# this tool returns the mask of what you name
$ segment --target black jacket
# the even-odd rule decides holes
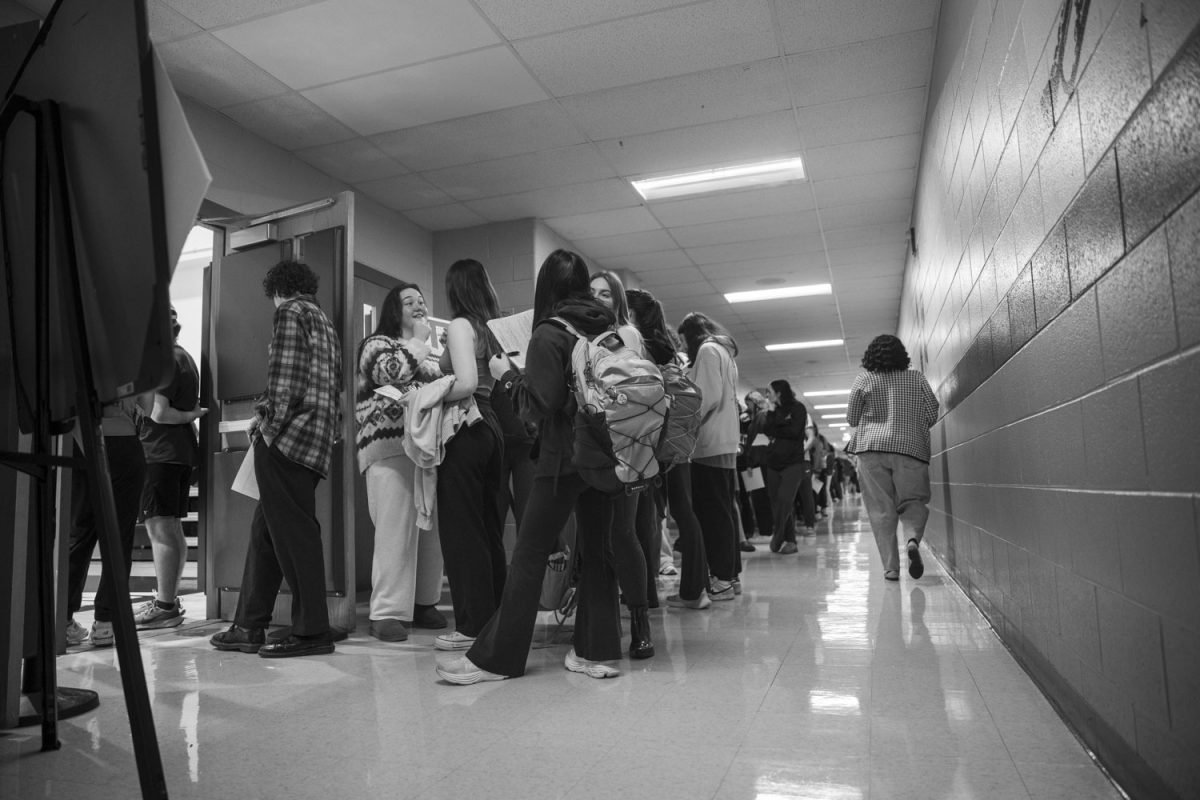
[[[576,408],[569,381],[571,356],[578,338],[551,320],[544,320],[535,326],[528,348],[525,372],[510,371],[502,377],[501,383],[509,393],[515,410],[524,421],[537,426],[540,432],[535,477],[573,474],[575,470],[571,463],[574,436],[573,419]],[[592,336],[613,328],[615,317],[611,311],[596,301],[580,299],[564,301],[554,308],[554,315],[563,318],[582,334]]]
[[[798,401],[786,406],[778,406],[773,410],[767,412],[763,426],[763,432],[772,439],[766,454],[766,464],[770,469],[779,470],[804,461],[807,417],[807,411],[804,405]]]

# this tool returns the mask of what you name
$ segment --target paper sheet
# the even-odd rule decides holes
[[[231,486],[232,490],[256,500],[260,498],[259,490],[256,478],[254,462],[254,451],[252,447],[247,451]]]
[[[402,402],[406,396],[404,392],[392,385],[383,385],[374,389],[374,393],[398,402]]]
[[[496,318],[488,321],[489,326],[503,349],[508,355],[511,361],[520,369],[524,369],[526,352],[532,335],[533,312],[531,308],[530,310],[509,316]]]
[[[751,443],[751,447],[763,446],[767,446],[770,442],[768,437],[764,433],[759,433]]]
[[[820,492],[822,484],[822,480],[815,476],[811,477],[812,488],[814,492]]]
[[[765,488],[765,482],[760,468],[755,467],[742,471],[741,475],[746,492],[750,492]]]

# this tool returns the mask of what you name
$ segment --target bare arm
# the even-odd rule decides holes
[[[156,392],[153,396],[153,407],[150,413],[150,417],[155,423],[164,424],[188,424],[207,413],[207,408],[199,407],[190,411],[185,411],[171,407],[167,398],[163,395]]]
[[[455,383],[443,400],[450,402],[463,399],[473,394],[478,387],[478,371],[475,354],[476,344],[476,335],[474,329],[468,320],[460,317],[453,320],[449,326],[447,345],[450,355],[455,379]]]

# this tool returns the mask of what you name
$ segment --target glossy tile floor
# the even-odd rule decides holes
[[[535,648],[525,678],[463,687],[438,682],[431,634],[418,632],[402,645],[367,638],[365,620],[333,656],[273,661],[212,650],[206,642],[219,623],[199,622],[143,635],[143,655],[169,791],[173,798],[551,798],[888,799],[1120,798],[975,610],[930,557],[922,580],[885,584],[864,512],[849,499],[791,556],[770,555],[764,543],[745,559],[744,596],[704,611],[664,609],[652,613],[657,657],[638,663],[622,662],[622,677],[601,682],[562,669],[566,644]],[[42,755],[38,728],[0,732],[0,798],[136,798],[139,792],[115,653],[84,646],[58,659],[60,684],[99,691],[101,708],[61,724],[62,750]],[[189,620],[204,607],[199,595],[188,598]]]

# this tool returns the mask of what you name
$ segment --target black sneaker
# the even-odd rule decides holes
[[[913,579],[919,579],[923,574],[924,570],[923,561],[919,551],[919,545],[915,540],[909,539],[907,546],[907,551],[909,562],[908,572]]]
[[[260,628],[250,629],[241,628],[235,624],[225,631],[217,633],[210,638],[210,642],[216,649],[224,651],[239,651],[251,654],[257,653],[265,642],[264,630]]]

